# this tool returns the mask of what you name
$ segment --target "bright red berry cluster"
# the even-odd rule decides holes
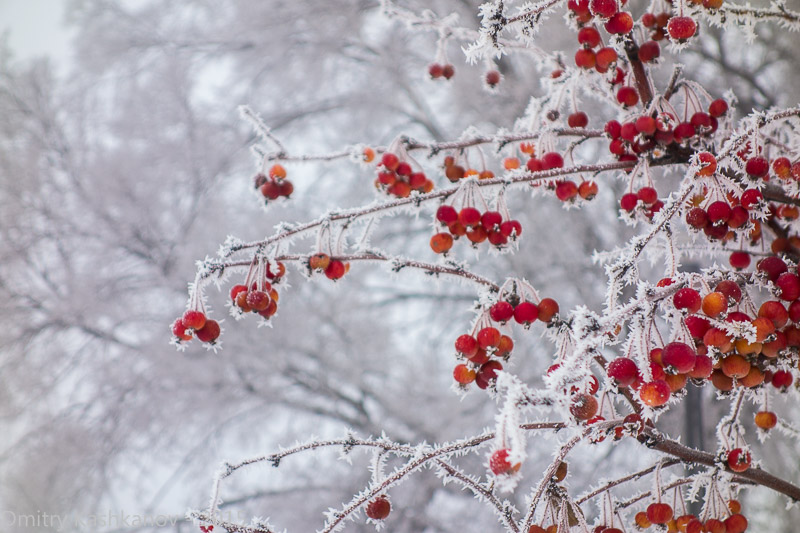
[[[434,184],[425,174],[422,170],[414,171],[410,160],[402,159],[396,154],[391,152],[384,153],[378,166],[378,175],[374,182],[376,187],[390,195],[401,198],[408,197],[414,191],[427,193],[433,190]]]
[[[194,336],[202,342],[214,345],[219,336],[221,331],[218,321],[207,319],[206,315],[203,311],[196,309],[189,309],[180,317],[175,320],[172,326],[172,331],[175,341],[179,342],[190,341]]]
[[[500,298],[492,306],[482,311],[470,334],[460,335],[455,342],[455,348],[459,358],[467,359],[465,363],[461,363],[456,366],[453,373],[455,381],[461,385],[468,385],[474,381],[479,388],[484,389],[491,385],[498,372],[503,369],[502,361],[508,361],[514,346],[513,338],[502,333],[498,327],[507,327],[512,319],[527,328],[537,320],[548,324],[556,318],[559,310],[557,302],[550,298],[540,299],[533,288],[527,284],[518,280],[509,280],[500,291]],[[511,288],[506,292],[505,287]]]
[[[267,201],[284,197],[288,198],[292,193],[294,189],[292,182],[285,178],[287,174],[285,168],[279,164],[275,164],[269,170],[268,176],[261,173],[257,174],[254,179],[254,185],[260,192]]]
[[[452,205],[444,204],[437,209],[435,219],[438,227],[443,229],[431,237],[430,246],[434,252],[442,254],[447,253],[452,247],[455,239],[464,236],[475,246],[481,243],[486,242],[501,249],[515,240],[522,233],[522,227],[519,221],[510,219],[506,210],[506,215],[498,211],[487,210],[482,212],[477,208],[468,205],[457,211]]]

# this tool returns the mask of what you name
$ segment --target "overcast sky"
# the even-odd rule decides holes
[[[68,45],[69,34],[61,27],[66,0],[0,0],[0,32],[7,33],[10,44],[17,58],[26,59],[34,56],[49,55],[59,62],[68,60],[69,56],[67,49]]]

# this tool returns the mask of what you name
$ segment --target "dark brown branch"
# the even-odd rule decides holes
[[[667,439],[664,435],[651,428],[646,428],[638,440],[649,447],[681,459],[686,463],[703,465],[711,467],[721,468],[724,466],[727,471],[731,472],[726,465],[720,462],[715,455],[688,447],[675,441]],[[745,471],[734,475],[748,481],[771,489],[788,497],[794,501],[800,501],[800,487],[767,472],[757,467],[752,467]]]

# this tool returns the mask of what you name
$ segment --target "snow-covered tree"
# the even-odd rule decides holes
[[[632,528],[638,512],[667,502],[677,515],[726,519],[729,500],[739,498],[750,523],[792,532],[784,496],[795,497],[794,386],[778,388],[797,371],[790,284],[795,283],[795,98],[794,12],[789,5],[749,6],[654,2],[369,2],[115,2],[87,0],[70,5],[78,53],[69,80],[56,77],[47,64],[24,65],[4,58],[0,100],[5,118],[0,153],[3,348],[4,420],[10,421],[2,454],[3,508],[89,513],[121,506],[144,515],[201,505],[214,464],[225,461],[214,478],[212,503],[175,527],[240,530],[374,529],[375,518],[394,531],[493,529],[520,531],[534,525]],[[189,308],[223,324],[215,344],[184,340],[178,354],[165,343],[194,259],[204,255],[190,289]],[[713,364],[741,360],[749,365],[734,387]],[[669,36],[669,20],[683,16],[696,22],[696,34]],[[174,332],[199,339],[210,333],[190,316]],[[487,225],[452,224],[453,211],[466,223],[476,207]],[[281,308],[267,319],[242,309],[270,304]],[[768,164],[767,176],[747,170],[763,157]]]

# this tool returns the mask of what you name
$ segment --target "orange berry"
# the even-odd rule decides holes
[[[761,411],[755,414],[755,425],[762,429],[768,430],[776,426],[777,422],[777,416],[774,412],[768,411]],[[731,509],[732,512],[738,512],[740,511],[735,511]]]
[[[375,157],[375,153],[373,149],[369,147],[365,147],[363,151],[363,161],[367,163],[369,163],[373,161]]]
[[[445,253],[451,249],[453,245],[453,237],[448,233],[442,232],[436,234],[431,237],[430,242],[431,249],[437,254],[441,254]]]
[[[503,160],[503,165],[506,170],[512,170],[520,168],[520,160],[515,157],[510,157]]]
[[[702,311],[709,317],[715,318],[727,310],[728,304],[727,298],[722,292],[711,292],[704,297],[702,303]]]
[[[279,164],[274,164],[269,170],[269,177],[276,179],[281,179],[285,178],[287,174],[285,168]]]

